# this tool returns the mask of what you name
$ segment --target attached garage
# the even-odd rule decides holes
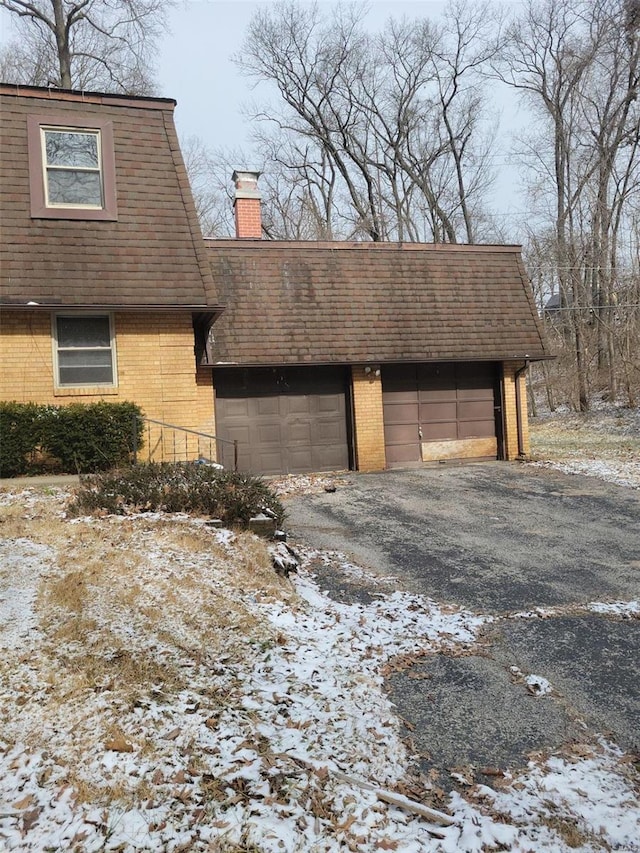
[[[499,456],[500,402],[497,365],[491,362],[459,363],[450,362],[403,365],[387,365],[382,368],[382,391],[386,462],[388,467],[400,467],[408,464],[439,460],[473,458],[495,459]]]
[[[317,472],[347,469],[350,463],[346,371],[341,367],[272,368],[256,367],[252,368],[217,368],[214,372],[216,423],[216,435],[223,440],[220,447],[221,460],[225,467],[231,467],[233,446],[225,442],[238,441],[238,468],[246,472],[265,474]]]
[[[255,472],[302,471],[347,468],[370,471],[444,459],[517,459],[528,454],[525,373],[530,362],[548,357],[530,287],[517,246],[342,242],[275,241],[248,239],[206,241],[218,303],[227,307],[213,328],[207,351],[217,397],[217,435],[239,439],[242,466]],[[255,186],[248,197],[237,197],[236,209],[245,200],[256,203]]]

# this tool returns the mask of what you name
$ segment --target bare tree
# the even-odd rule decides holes
[[[171,3],[164,0],[0,0],[0,7],[13,16],[19,38],[7,48],[1,62],[5,78],[10,82],[139,94],[150,94],[153,90],[153,48],[166,23],[166,12]]]
[[[242,51],[235,62],[256,81],[274,84],[281,100],[254,112],[252,118],[276,128],[279,140],[283,133],[296,142],[288,150],[288,171],[315,178],[313,198],[321,198],[327,233],[341,232],[347,224],[351,233],[373,240],[474,240],[473,220],[491,179],[487,165],[481,70],[497,49],[489,6],[475,7],[463,2],[452,2],[445,25],[437,27],[426,21],[391,21],[382,33],[374,36],[363,27],[364,7],[356,5],[340,6],[328,17],[320,13],[318,6],[301,6],[290,0],[259,11],[252,19]],[[289,155],[295,150],[305,159],[296,162]],[[261,133],[263,143],[269,134],[268,130]]]
[[[198,136],[190,136],[181,141],[181,148],[191,187],[202,233],[206,237],[230,236],[234,231],[233,225],[231,180],[234,164],[241,166],[247,162],[244,153],[239,151],[229,152],[209,149]]]
[[[628,226],[628,204],[638,188],[640,117],[638,105],[640,23],[634,15],[638,0],[530,0],[509,27],[507,44],[498,72],[501,79],[521,91],[538,116],[540,130],[535,140],[536,184],[554,197],[552,219],[555,238],[555,256],[564,342],[573,346],[578,404],[584,410],[588,408],[593,374],[606,366],[609,394],[616,394],[616,356],[618,268],[621,262],[620,237]]]

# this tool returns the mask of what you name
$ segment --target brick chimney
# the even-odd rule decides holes
[[[258,179],[261,173],[257,171],[234,171],[232,176],[235,186],[235,199],[234,204],[235,212],[236,238],[248,238],[261,239],[262,235],[261,214],[261,194],[257,186]]]

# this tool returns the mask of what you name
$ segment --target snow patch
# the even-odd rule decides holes
[[[12,649],[21,644],[36,626],[34,607],[36,592],[40,577],[55,558],[51,549],[24,539],[19,539],[0,540],[0,648]]]
[[[592,612],[607,615],[615,615],[628,618],[640,616],[640,599],[627,602],[612,602],[608,603],[594,602],[587,605],[587,609]]]
[[[551,461],[539,461],[527,463],[535,467],[549,468],[569,474],[578,474],[595,478],[618,485],[636,489],[640,489],[640,461],[631,460],[619,461],[606,461],[585,459],[561,462]]]

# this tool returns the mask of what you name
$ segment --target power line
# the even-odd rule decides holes
[[[598,304],[582,306],[563,306],[565,307],[555,306],[547,307],[544,305],[538,307],[545,312],[549,313],[553,313],[561,311],[587,311],[592,312],[598,310],[612,310],[616,311],[622,308],[640,308],[640,303],[629,303],[631,304],[609,305],[596,305]]]

